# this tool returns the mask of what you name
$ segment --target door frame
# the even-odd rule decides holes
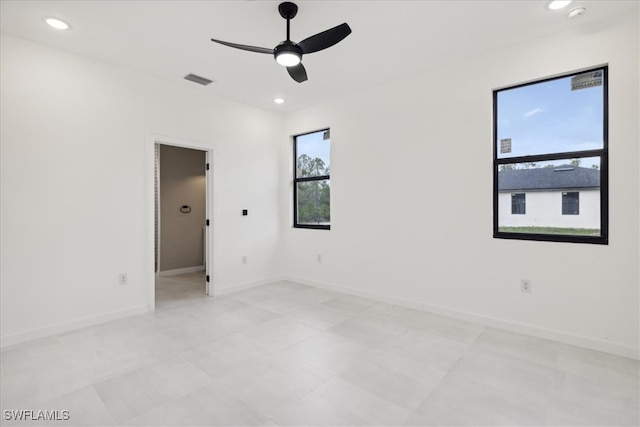
[[[205,233],[205,264],[206,274],[211,279],[206,284],[206,294],[213,297],[215,293],[215,279],[214,256],[217,252],[215,246],[216,239],[214,238],[216,234],[217,214],[215,199],[217,192],[215,188],[217,179],[215,179],[215,146],[209,143],[184,139],[162,135],[149,134],[147,146],[147,171],[146,175],[147,189],[147,242],[146,273],[147,302],[149,311],[155,311],[155,280],[156,276],[155,267],[155,197],[154,173],[155,161],[154,155],[155,151],[155,144],[159,144],[205,151],[206,162],[210,165],[210,169],[206,172],[206,217],[211,222]]]

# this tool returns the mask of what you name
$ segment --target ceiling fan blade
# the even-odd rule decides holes
[[[293,79],[299,83],[301,83],[307,80],[307,75],[305,67],[300,62],[299,64],[295,66],[287,67],[287,70],[289,74]]]
[[[275,50],[271,49],[265,48],[246,45],[239,44],[213,39],[211,41],[227,46],[243,50],[248,51],[259,53],[269,54],[273,54]]]
[[[307,38],[297,44],[302,50],[303,54],[313,53],[330,47],[336,44],[349,35],[352,31],[346,22],[330,29]]]

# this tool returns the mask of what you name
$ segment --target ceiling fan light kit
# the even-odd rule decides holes
[[[344,23],[330,29],[307,38],[300,42],[296,43],[290,40],[290,20],[296,16],[298,9],[297,5],[291,2],[283,2],[277,7],[282,18],[286,19],[286,39],[272,49],[227,42],[211,38],[211,41],[227,46],[243,50],[257,53],[272,54],[278,63],[286,67],[289,74],[296,82],[301,83],[307,80],[307,75],[306,70],[301,62],[303,55],[320,51],[328,48],[336,44],[341,41],[352,32],[348,24]]]
[[[278,45],[274,50],[274,56],[277,62],[281,65],[288,67],[298,65],[301,61],[302,56],[302,52],[300,48],[296,45],[294,43],[285,41]]]

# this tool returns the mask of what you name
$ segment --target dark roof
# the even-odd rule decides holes
[[[563,166],[498,171],[498,185],[499,191],[528,190],[553,190],[586,188],[600,188],[600,171],[595,169],[579,167],[570,165],[561,165]]]

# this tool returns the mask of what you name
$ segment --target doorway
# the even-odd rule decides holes
[[[175,306],[191,300],[209,295],[209,253],[209,194],[210,186],[208,173],[210,152],[201,149],[170,144],[163,142],[154,142],[154,306],[160,309]]]

